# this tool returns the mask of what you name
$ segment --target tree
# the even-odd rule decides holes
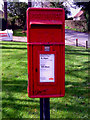
[[[67,15],[71,13],[68,9],[68,7],[63,5],[64,2],[50,2],[51,6],[51,7],[56,8],[63,8],[65,11],[65,19],[67,19]]]
[[[7,24],[7,0],[3,0],[4,6],[4,19],[2,20],[3,24],[2,28],[3,26],[3,30],[5,30],[6,29],[8,25]],[[3,21],[4,21],[4,22],[3,23]]]
[[[26,11],[28,7],[27,3],[23,2],[12,2],[8,3],[8,15],[11,21],[12,28],[13,30],[16,22],[19,26],[24,27],[24,26],[26,22]]]
[[[88,31],[90,31],[90,2],[78,2],[74,3],[79,7],[82,7],[82,10],[86,11],[84,13],[84,14],[86,18],[88,27]]]

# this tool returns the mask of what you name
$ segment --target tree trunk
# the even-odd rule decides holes
[[[28,7],[31,7],[32,5],[32,4],[31,0],[28,0]]]
[[[7,27],[7,2],[4,2],[4,16],[6,23],[6,29]]]

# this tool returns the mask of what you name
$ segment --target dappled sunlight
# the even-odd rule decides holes
[[[28,97],[27,88],[28,81],[27,64],[27,48],[26,43],[10,42],[1,42],[3,43],[2,46],[2,72],[2,112],[3,118],[29,118],[40,118],[40,99],[38,98],[30,98]],[[84,48],[72,46],[66,46],[65,50],[66,50],[65,56],[66,54],[65,61],[65,97],[59,98],[50,98],[50,118],[86,118],[87,120],[88,116],[88,92],[87,88],[88,82],[88,70],[90,69],[89,65],[90,61],[88,61],[88,59],[89,51]]]

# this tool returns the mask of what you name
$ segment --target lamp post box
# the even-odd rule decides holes
[[[59,97],[63,97],[65,93],[65,27],[65,17],[64,10],[60,8],[29,8],[27,11],[27,39],[28,57],[28,96],[32,98],[40,98]]]

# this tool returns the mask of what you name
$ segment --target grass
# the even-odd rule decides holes
[[[13,35],[14,36],[19,36],[26,37],[26,33],[22,33],[23,30],[21,29],[16,29],[18,30],[14,30]]]
[[[38,98],[29,98],[27,92],[28,77],[27,70],[27,48],[26,43],[12,42],[6,42],[2,41],[4,42],[0,42],[2,45],[2,117],[5,118],[9,118],[13,119],[18,118],[30,118],[28,119],[35,118],[40,118],[40,99]],[[66,54],[65,61],[65,90],[65,97],[61,98],[50,98],[50,118],[59,118],[64,119],[62,118],[67,118],[67,120],[80,118],[88,120],[88,94],[88,74],[88,70],[90,70],[89,63],[90,65],[90,61],[88,60],[88,56],[90,51],[82,47],[68,46],[66,46],[65,51],[66,51],[65,56]]]
[[[82,29],[72,28],[68,26],[65,26],[65,29],[68,29],[80,32],[86,32],[84,29],[80,30]]]
[[[14,36],[19,36],[26,37],[26,31],[25,33],[21,32],[24,30],[20,29],[16,29],[18,30],[14,30],[13,35]],[[71,28],[67,26],[65,26],[65,29],[68,29],[81,32],[85,32],[85,30],[81,30],[83,31],[79,30],[81,29]]]

